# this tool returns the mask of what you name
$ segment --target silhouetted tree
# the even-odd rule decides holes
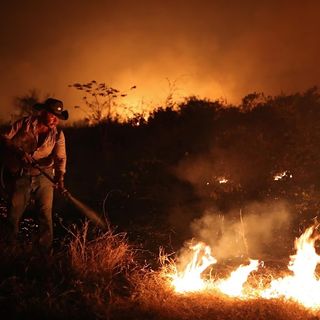
[[[121,98],[126,97],[128,93],[119,91],[119,90],[110,86],[105,83],[99,83],[93,79],[91,82],[85,83],[75,83],[68,86],[83,92],[82,98],[86,107],[78,106],[74,106],[84,112],[86,116],[86,119],[90,125],[96,124],[104,120],[110,121],[112,117],[116,117],[119,115],[119,111],[117,109],[119,106],[118,100]],[[132,86],[130,90],[136,89],[136,86]]]
[[[242,99],[242,103],[240,106],[241,110],[245,112],[251,111],[253,109],[260,105],[264,104],[267,100],[267,99],[263,93],[260,93],[254,92],[247,95]]]
[[[39,91],[35,89],[31,89],[24,95],[19,96],[14,98],[13,104],[14,110],[14,111],[11,116],[12,116],[13,121],[14,120],[18,118],[28,116],[35,112],[34,111],[33,107],[35,104],[40,102],[40,95]],[[49,96],[48,94],[47,97]]]

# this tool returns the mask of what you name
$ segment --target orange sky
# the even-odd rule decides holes
[[[44,96],[48,93],[64,101],[71,114],[71,120],[77,120],[81,114],[72,106],[81,104],[81,94],[67,85],[75,82],[102,81],[124,91],[137,84],[137,88],[130,96],[130,103],[138,107],[149,108],[162,104],[169,92],[168,79],[176,84],[175,94],[177,99],[192,95],[214,99],[222,97],[229,102],[238,103],[244,95],[254,91],[262,91],[268,94],[288,93],[305,90],[319,83],[320,68],[318,63],[320,51],[318,15],[320,11],[320,1],[252,1],[166,0],[161,1],[131,0],[110,1],[106,0],[79,1],[44,1],[36,0],[22,1],[14,0],[2,5],[0,16],[0,101],[1,105],[0,118],[7,119],[11,111],[13,98],[36,88]]]

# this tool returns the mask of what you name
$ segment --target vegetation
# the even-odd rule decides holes
[[[82,91],[82,99],[84,103],[85,107],[74,106],[84,112],[85,116],[85,121],[90,125],[95,125],[99,123],[103,120],[109,121],[113,118],[118,118],[121,114],[121,110],[117,110],[125,107],[124,106],[120,106],[118,101],[122,98],[127,96],[127,93],[119,91],[119,90],[110,86],[105,83],[99,83],[93,79],[91,82],[85,83],[75,83],[68,86],[74,88],[77,90]],[[136,86],[132,86],[130,90],[136,89]]]
[[[249,203],[269,202],[280,199],[289,204],[292,221],[290,244],[300,230],[319,214],[320,188],[320,94],[315,87],[303,93],[270,97],[255,93],[246,96],[240,106],[226,105],[219,101],[200,100],[192,96],[178,106],[161,108],[153,112],[148,121],[139,118],[123,123],[114,118],[97,118],[95,125],[64,128],[68,150],[68,169],[66,184],[73,194],[95,209],[104,211],[116,229],[103,234],[84,226],[77,212],[60,198],[56,200],[55,217],[56,248],[53,255],[43,256],[27,246],[10,249],[2,241],[0,253],[1,261],[0,304],[3,311],[15,318],[40,318],[133,319],[311,319],[318,317],[292,302],[260,300],[240,301],[215,295],[177,295],[170,289],[162,275],[158,257],[159,247],[164,247],[166,252],[176,252],[191,235],[190,224],[209,210],[225,218],[241,211],[245,217]],[[271,247],[270,254],[276,254],[275,249]],[[283,243],[283,238],[276,238],[277,242]],[[5,204],[0,209],[5,213]]]
[[[218,101],[199,100],[193,97],[188,99],[176,110],[169,107],[155,111],[147,121],[120,123],[116,121],[102,122],[93,127],[72,127],[64,129],[67,137],[69,162],[68,166],[67,185],[84,200],[97,208],[101,208],[102,201],[107,195],[106,208],[112,222],[123,227],[127,231],[128,227],[161,225],[168,230],[172,230],[183,239],[188,238],[187,229],[193,219],[201,216],[206,209],[213,209],[224,215],[236,208],[237,212],[251,202],[278,199],[287,200],[292,206],[293,216],[298,218],[295,231],[305,222],[309,223],[311,218],[317,215],[319,211],[320,155],[319,151],[320,131],[320,105],[319,94],[316,89],[311,89],[304,93],[261,98],[257,95],[252,95],[250,99],[243,99],[246,106],[226,106]],[[101,133],[107,125],[107,135],[102,138]],[[276,181],[275,176],[282,173],[286,175]],[[222,178],[228,179],[228,183],[220,183]]]
[[[36,89],[32,89],[24,95],[19,97],[16,97],[13,102],[13,105],[14,109],[12,114],[11,115],[14,121],[22,117],[28,116],[34,113],[34,111],[33,106],[41,101],[40,94]],[[49,97],[46,95],[45,99]]]
[[[142,263],[141,252],[135,247],[129,245],[125,235],[112,232],[89,237],[88,227],[86,223],[81,230],[74,232],[71,241],[64,248],[51,255],[42,254],[35,249],[27,246],[10,248],[1,243],[0,293],[1,297],[0,303],[2,315],[16,319],[62,319],[68,317],[76,319],[222,319],[305,319],[315,319],[315,314],[292,302],[257,299],[244,301],[225,297],[213,292],[186,294],[175,294],[168,284],[161,271],[161,264],[157,272]]]

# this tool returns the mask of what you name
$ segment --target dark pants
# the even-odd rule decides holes
[[[19,232],[19,224],[22,216],[30,200],[31,194],[32,193],[35,200],[35,204],[39,212],[39,226],[40,230],[39,241],[39,246],[46,248],[50,248],[53,238],[52,214],[53,192],[53,187],[51,182],[44,176],[41,174],[36,176],[22,175],[21,177],[17,177],[15,181],[13,192],[11,199],[11,204],[8,216],[13,238],[16,240]]]

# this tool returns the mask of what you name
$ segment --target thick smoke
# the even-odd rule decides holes
[[[200,218],[193,221],[191,227],[195,239],[202,241],[210,245],[213,251],[212,253],[218,260],[232,258],[243,258],[248,257],[261,259],[270,258],[283,255],[288,256],[288,245],[293,242],[290,236],[290,228],[291,226],[289,208],[285,202],[281,201],[273,201],[275,202],[253,203],[248,205],[238,212],[234,211],[224,214],[220,214],[213,211],[208,211]]]

